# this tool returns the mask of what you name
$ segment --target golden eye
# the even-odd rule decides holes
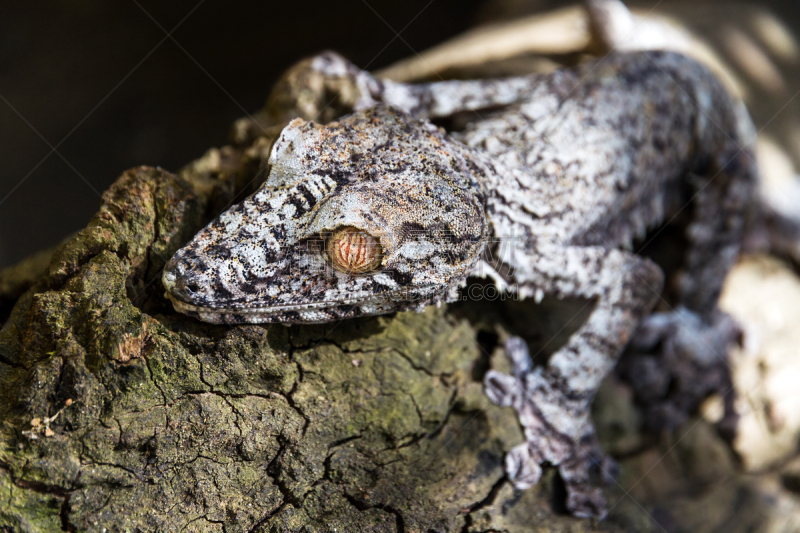
[[[351,226],[345,226],[334,231],[327,241],[326,251],[330,262],[335,269],[350,274],[363,274],[377,269],[381,266],[382,254],[382,249],[378,239],[363,231]]]

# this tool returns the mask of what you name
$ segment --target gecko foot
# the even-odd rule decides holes
[[[673,430],[680,426],[705,398],[714,393],[723,396],[725,411],[717,427],[729,438],[734,437],[736,418],[733,403],[734,397],[728,351],[732,345],[742,341],[742,331],[732,316],[716,310],[710,318],[704,318],[684,308],[680,308],[674,312],[653,314],[642,323],[633,337],[618,366],[618,372],[632,385],[638,402],[645,406],[648,425],[655,430]]]
[[[599,447],[589,416],[590,398],[567,397],[539,368],[533,368],[525,342],[516,336],[506,341],[506,351],[514,366],[513,376],[490,369],[484,380],[486,393],[492,402],[502,406],[515,407],[527,441],[515,447],[507,455],[505,461],[506,473],[516,488],[523,491],[539,482],[542,472],[541,464],[546,463],[557,466],[567,491],[566,507],[574,516],[603,518],[606,512],[606,502],[598,485],[601,481],[607,483],[616,476],[617,466]]]

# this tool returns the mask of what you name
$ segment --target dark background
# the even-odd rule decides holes
[[[226,2],[221,0],[139,0],[141,8],[133,1],[54,1],[4,2],[0,10],[0,268],[14,263],[33,252],[53,245],[84,226],[100,204],[99,195],[127,168],[141,164],[158,165],[173,171],[201,155],[206,149],[223,144],[232,120],[261,108],[272,84],[282,71],[299,59],[325,49],[337,49],[360,66],[373,70],[458,34],[472,24],[481,0],[363,1]],[[171,42],[159,25],[170,32],[178,23]]]
[[[483,20],[514,17],[576,1],[558,0],[417,0],[401,2],[387,0],[227,2],[218,0],[117,0],[108,3],[89,0],[35,0],[28,2],[4,1],[0,7],[0,268],[14,263],[35,251],[52,246],[84,226],[99,206],[99,195],[126,169],[140,164],[157,165],[174,172],[212,147],[224,144],[231,122],[242,115],[259,110],[278,75],[299,59],[328,48],[339,51],[363,68],[374,70],[452,37]],[[659,10],[690,9],[682,19],[704,36],[722,24],[714,13],[748,18],[747,5],[766,7],[796,31],[800,24],[800,6],[796,0],[766,0],[730,3],[726,0],[632,0],[628,3],[650,10],[656,4]],[[775,106],[756,106],[767,101],[759,96],[748,102],[758,125],[774,116],[778,106],[782,111],[771,127],[778,128],[786,116],[786,128],[795,128],[800,146],[800,122],[783,106],[789,95],[774,98]],[[800,98],[796,98],[794,112],[800,117]],[[171,40],[164,32],[175,29]]]

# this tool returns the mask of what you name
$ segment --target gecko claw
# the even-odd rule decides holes
[[[606,482],[617,474],[616,463],[605,455],[599,447],[587,413],[565,397],[540,369],[533,369],[526,343],[518,337],[512,337],[505,343],[507,355],[514,365],[514,376],[491,369],[484,378],[485,391],[490,400],[497,405],[515,407],[527,441],[518,445],[508,452],[505,459],[506,474],[517,490],[526,490],[538,483],[542,474],[542,464],[547,463],[556,466],[567,490],[566,506],[575,516],[600,517],[605,515],[605,500],[600,489],[591,483],[596,477]]]
[[[540,464],[541,458],[534,454],[527,442],[523,443],[512,449],[506,456],[505,461],[506,473],[516,489],[521,490],[526,490],[537,484],[541,477],[542,471]]]
[[[648,424],[655,430],[672,430],[680,426],[705,398],[716,393],[724,398],[725,412],[719,428],[734,433],[736,416],[733,406],[732,382],[728,351],[731,346],[742,343],[743,332],[734,319],[725,313],[716,310],[708,319],[682,308],[673,312],[652,314],[640,325],[619,365],[619,372],[632,386],[637,399],[646,408]]]
[[[517,406],[522,395],[522,390],[520,380],[513,376],[496,371],[490,369],[487,373],[484,379],[485,392],[492,403],[504,407]]]
[[[531,372],[533,365],[526,342],[521,337],[515,336],[511,336],[506,341],[504,346],[507,354],[513,365],[513,375],[519,377]]]

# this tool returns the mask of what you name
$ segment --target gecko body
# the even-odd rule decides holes
[[[604,505],[601,491],[590,482],[591,472],[612,470],[597,444],[588,411],[598,387],[630,341],[645,352],[679,347],[701,360],[710,351],[722,358],[736,331],[716,307],[724,276],[736,259],[758,176],[751,152],[755,136],[745,109],[705,68],[682,55],[660,52],[609,55],[603,60],[548,74],[502,79],[405,84],[376,79],[335,54],[324,54],[303,63],[287,79],[312,81],[335,89],[346,114],[324,125],[301,119],[292,119],[271,148],[269,177],[257,192],[210,223],[168,263],[162,279],[176,310],[212,323],[314,323],[415,309],[454,300],[469,276],[484,277],[520,298],[573,297],[594,301],[588,319],[544,365],[533,365],[524,343],[513,337],[505,344],[515,368],[511,375],[490,370],[484,381],[490,400],[516,408],[527,439],[508,454],[505,468],[518,489],[538,482],[542,463],[556,464],[568,490],[567,507],[578,516],[602,516]],[[685,230],[686,247],[668,299],[675,311],[647,317],[662,294],[664,274],[654,262],[630,251],[634,239],[680,215],[691,215]],[[447,133],[430,120],[457,115],[468,118],[464,127]],[[308,90],[275,97],[301,106]]]

